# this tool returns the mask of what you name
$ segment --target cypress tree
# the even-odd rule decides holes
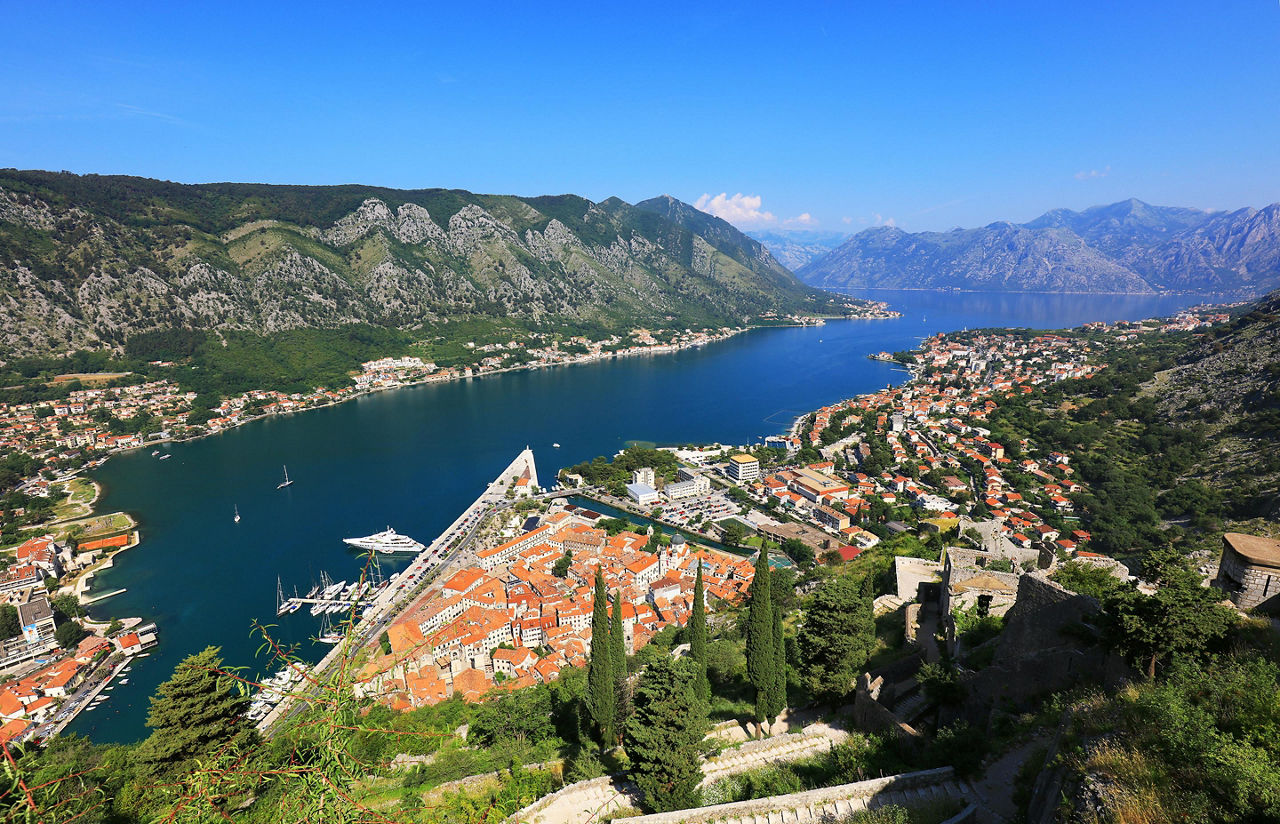
[[[602,567],[597,567],[593,608],[591,643],[591,652],[588,669],[587,709],[593,723],[593,728],[602,746],[607,747],[614,742],[614,723],[616,712],[615,690],[607,606],[608,602]]]
[[[626,656],[625,637],[621,613],[621,596],[619,590],[613,597],[610,630],[610,647],[612,670],[616,680],[623,680],[628,676]]]
[[[611,665],[615,688],[615,734],[619,739],[622,735],[626,721],[631,711],[631,699],[628,682],[628,671],[625,647],[625,637],[621,613],[621,596],[620,591],[614,595],[610,632],[610,649]]]
[[[769,714],[770,694],[776,687],[776,660],[774,652],[773,604],[770,589],[770,574],[767,549],[762,545],[749,591],[748,616],[746,630],[746,657],[748,679],[756,691],[756,714],[758,723],[763,723]]]
[[[779,713],[786,707],[786,653],[782,617],[782,611],[775,603],[773,611],[773,636],[775,663],[775,680],[769,696],[768,717],[771,725]]]
[[[688,630],[691,657],[698,667],[699,687],[702,697],[707,701],[710,697],[710,687],[707,675],[707,635],[702,566],[700,560],[697,569],[693,597],[693,605]]]

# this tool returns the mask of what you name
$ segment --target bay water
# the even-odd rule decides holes
[[[96,578],[93,590],[128,589],[91,607],[96,618],[139,616],[159,624],[161,641],[95,711],[82,713],[67,730],[103,742],[129,742],[145,737],[148,698],[185,656],[211,645],[220,647],[224,663],[254,677],[269,670],[255,622],[271,625],[271,636],[317,661],[328,648],[311,641],[320,624],[306,612],[275,617],[277,577],[288,593],[308,590],[324,571],[335,580],[357,578],[365,559],[340,541],[392,527],[425,543],[436,537],[525,445],[533,447],[544,486],[550,486],[559,468],[642,441],[665,445],[700,442],[751,443],[787,429],[795,417],[827,404],[905,380],[901,367],[867,359],[869,353],[910,349],[931,333],[983,327],[1063,328],[1090,322],[1162,316],[1198,302],[1194,297],[957,293],[877,290],[854,294],[887,302],[905,315],[900,319],[833,321],[818,327],[763,329],[674,354],[638,356],[375,393],[333,407],[262,420],[201,440],[164,447],[174,457],[161,462],[146,449],[114,457],[94,475],[105,487],[98,511],[130,511],[139,519],[142,541]],[[407,566],[408,557],[383,560],[385,575]],[[277,491],[284,464],[294,485]]]

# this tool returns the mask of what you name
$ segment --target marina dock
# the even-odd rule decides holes
[[[337,644],[310,672],[308,679],[320,679],[333,664],[356,652],[368,643],[392,621],[404,604],[411,603],[421,589],[446,572],[461,550],[465,547],[488,511],[507,504],[505,483],[513,477],[528,475],[530,484],[537,487],[537,474],[532,450],[526,447],[444,531],[418,554],[411,563],[429,562],[433,555],[438,558],[438,563],[417,587],[402,590],[389,584],[377,590],[350,635],[350,639]],[[292,713],[299,693],[312,691],[315,687],[304,683],[294,693],[288,694],[267,714],[256,722],[258,729],[267,735],[272,726]]]

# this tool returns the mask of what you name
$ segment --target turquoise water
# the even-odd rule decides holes
[[[1065,327],[1093,320],[1133,319],[1168,313],[1195,302],[1193,298],[971,294],[877,291],[864,293],[907,313],[901,320],[832,322],[822,327],[758,330],[698,349],[383,392],[329,408],[250,424],[207,439],[168,447],[174,458],[160,463],[145,450],[114,458],[94,476],[106,485],[101,510],[126,509],[140,518],[143,540],[94,583],[97,591],[126,586],[128,591],[92,607],[95,617],[142,616],[159,624],[161,643],[97,711],[82,714],[69,729],[99,741],[132,741],[144,736],[148,697],[183,657],[208,645],[221,646],[226,664],[257,672],[269,663],[256,655],[262,639],[250,631],[254,620],[277,625],[273,635],[317,661],[324,650],[308,641],[318,622],[305,612],[278,619],[274,615],[276,579],[305,591],[323,570],[337,579],[357,576],[363,559],[340,542],[391,526],[425,542],[437,535],[526,444],[532,446],[545,479],[559,467],[620,449],[628,439],[666,444],[708,441],[750,443],[787,428],[796,414],[904,379],[903,370],[865,358],[871,351],[908,349],[929,333],[987,326]],[[276,491],[284,463],[295,485]],[[233,506],[243,519],[233,524]]]

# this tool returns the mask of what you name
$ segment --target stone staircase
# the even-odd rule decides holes
[[[698,787],[703,788],[722,778],[774,764],[798,760],[827,752],[834,744],[848,737],[845,732],[824,726],[823,730],[781,735],[755,742],[749,742],[738,748],[727,750],[705,761],[702,766],[704,776]]]
[[[910,723],[918,717],[929,704],[929,700],[922,690],[917,690],[906,699],[896,704],[893,708],[893,712],[905,722]]]
[[[605,776],[599,778],[568,785],[555,792],[536,801],[507,819],[508,824],[569,824],[574,821],[583,824],[598,821],[617,810],[638,807],[641,794],[635,785],[620,777]]]
[[[615,820],[616,824],[823,824],[843,819],[860,811],[894,805],[910,808],[948,800],[959,802],[964,810],[949,820],[948,824],[972,820],[978,809],[977,799],[968,785],[957,781],[950,766],[939,769],[888,777],[787,795]]]
[[[892,612],[900,608],[907,601],[892,594],[885,594],[874,599],[873,606],[873,615],[878,616]]]

